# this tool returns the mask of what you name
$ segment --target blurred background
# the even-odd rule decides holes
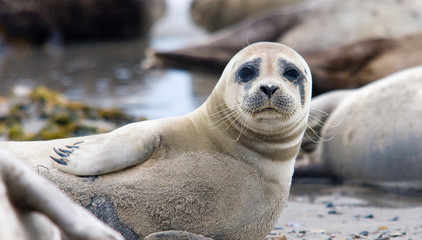
[[[202,38],[208,34],[192,22],[189,11],[191,0],[168,0],[129,1],[115,1],[114,5],[121,6],[121,12],[132,10],[133,6],[124,7],[124,3],[137,3],[139,8],[146,8],[150,16],[145,13],[137,12],[130,17],[124,14],[116,14],[108,19],[98,13],[90,13],[93,9],[83,9],[75,16],[85,16],[85,21],[90,20],[90,15],[98,14],[97,18],[103,18],[99,25],[86,26],[86,31],[93,31],[110,21],[117,21],[112,18],[121,18],[121,24],[115,28],[122,28],[126,21],[137,19],[140,23],[127,28],[139,28],[127,34],[116,31],[110,27],[91,35],[73,30],[68,25],[64,30],[75,33],[61,33],[59,29],[43,27],[41,23],[36,23],[43,14],[32,9],[24,10],[26,6],[20,6],[19,12],[11,11],[8,16],[4,8],[0,16],[0,30],[2,34],[0,41],[0,95],[7,96],[16,86],[33,88],[41,85],[64,94],[69,100],[82,101],[91,106],[120,108],[130,115],[152,119],[185,114],[193,110],[203,102],[217,80],[204,86],[205,90],[193,91],[193,75],[187,71],[167,69],[146,70],[141,67],[147,49],[151,47],[158,49],[173,49]],[[81,23],[73,23],[74,29],[82,28],[83,20],[73,19]],[[78,1],[93,4],[97,1]],[[76,6],[60,6],[70,9]],[[139,16],[144,16],[145,20],[139,20]],[[14,2],[4,5],[11,6]],[[85,7],[80,3],[79,8]],[[6,19],[9,25],[5,26]],[[28,5],[32,1],[26,1]]]

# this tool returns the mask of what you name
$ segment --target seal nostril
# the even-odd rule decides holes
[[[276,86],[275,86],[271,86],[270,89],[271,95],[272,95],[280,88]]]
[[[269,87],[268,85],[262,85],[260,88],[260,89],[264,94],[268,96],[268,98],[272,98],[271,97],[279,88],[280,87],[274,86]]]

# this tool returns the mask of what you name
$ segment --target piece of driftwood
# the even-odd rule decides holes
[[[315,96],[331,90],[355,88],[359,87],[400,70],[415,66],[422,65],[422,32],[393,38],[380,38],[365,40],[326,50],[306,53],[302,54],[307,61],[312,72],[313,80],[313,92]],[[197,56],[198,52],[207,54],[206,49],[212,56],[211,49],[205,48],[195,52],[196,49],[187,49],[164,53],[165,52],[156,52],[153,57],[159,61],[162,66],[168,66],[184,68],[197,69],[219,72],[223,69],[228,57],[228,52],[220,51],[215,51],[215,55],[211,57]]]
[[[314,81],[314,90],[316,94],[336,89],[357,88],[401,70],[415,66],[422,65],[422,32],[412,35],[395,38],[374,39],[350,44],[345,46],[311,54],[306,54],[305,58],[308,62],[311,69]]]

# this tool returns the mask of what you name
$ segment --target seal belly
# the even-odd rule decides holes
[[[93,212],[104,221],[121,231],[122,227],[134,233],[127,233],[125,237],[129,239],[143,238],[151,233],[168,230],[181,230],[201,234],[214,239],[263,239],[269,232],[277,220],[288,194],[289,189],[279,192],[283,187],[265,180],[258,170],[251,165],[220,153],[189,152],[170,159],[157,161],[150,159],[148,164],[139,165],[124,171],[98,176],[89,180],[58,172],[49,176],[63,189],[70,193],[71,197],[78,201]],[[108,211],[113,217],[98,216],[101,211]],[[280,195],[274,199],[274,194]],[[101,193],[100,198],[96,193]]]

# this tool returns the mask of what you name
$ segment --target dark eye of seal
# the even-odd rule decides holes
[[[289,68],[284,71],[283,76],[287,78],[290,81],[294,82],[299,80],[300,75],[297,69],[293,68]]]
[[[255,74],[254,75],[254,70],[248,67],[243,67],[245,68],[240,69],[238,76],[241,80],[246,80],[252,78]]]
[[[250,81],[254,79],[259,76],[259,70],[260,64],[262,60],[260,57],[249,62],[247,62],[240,66],[239,70],[236,72],[235,77],[235,81],[239,83],[242,83]]]

